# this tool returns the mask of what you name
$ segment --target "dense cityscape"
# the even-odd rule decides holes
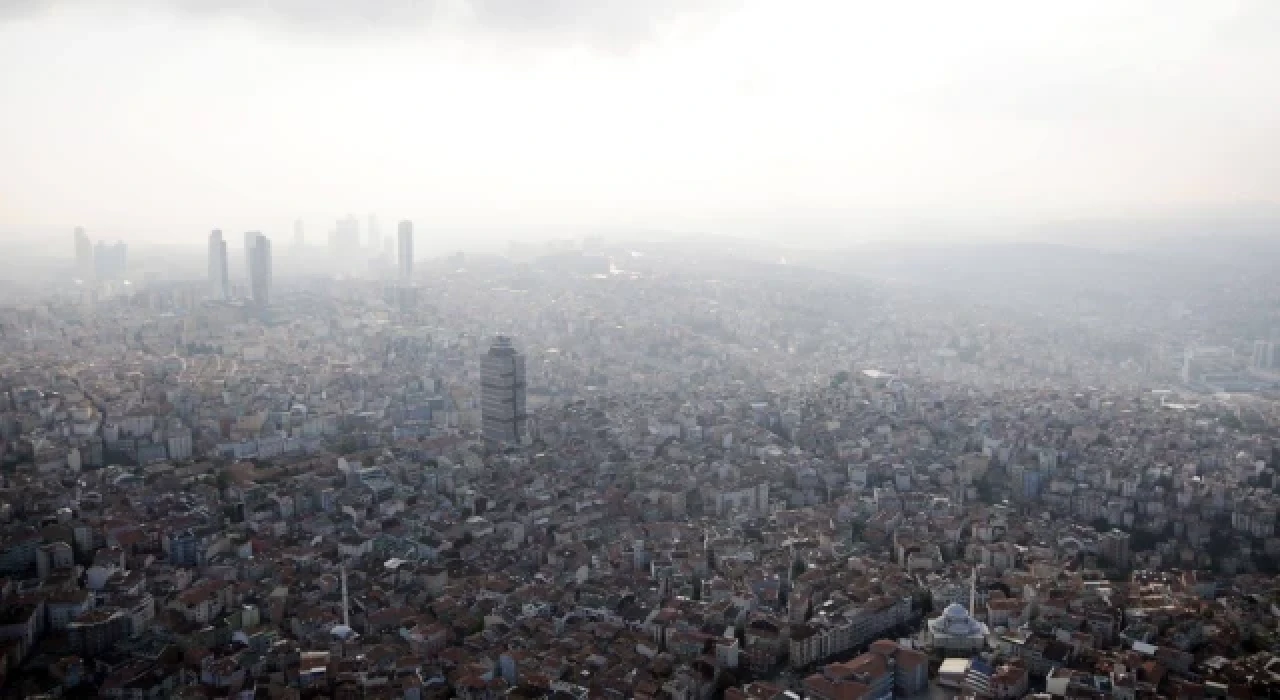
[[[132,261],[127,243],[96,242],[80,227],[43,283],[12,287],[0,309],[0,641],[0,680],[6,697],[207,698],[766,698],[1269,697],[1280,693],[1280,479],[1280,284],[1255,258],[1180,263],[1054,246],[974,245],[977,259],[1018,258],[1049,284],[1005,274],[993,295],[986,266],[956,263],[945,276],[909,254],[782,251],[716,239],[657,242],[596,237],[512,246],[506,254],[422,255],[422,232],[401,221],[393,238],[349,216],[335,223],[325,246],[308,245],[301,221],[287,245],[259,232],[209,235],[200,278]],[[325,257],[341,274],[287,268],[290,259]]]

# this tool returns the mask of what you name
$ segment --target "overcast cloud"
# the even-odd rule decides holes
[[[728,7],[734,0],[505,0],[106,0],[0,0],[0,11],[10,18],[29,17],[69,10],[92,10],[113,14],[162,13],[198,21],[237,19],[259,22],[294,31],[328,31],[338,33],[415,33],[441,29],[452,32],[469,25],[472,30],[511,32],[529,38],[552,34],[557,40],[588,41],[607,49],[649,38],[656,27],[670,19]]]
[[[115,235],[198,239],[207,228],[285,230],[297,215],[321,225],[348,211],[414,218],[426,230],[549,230],[557,226],[714,231],[778,236],[810,231],[849,236],[904,220],[1031,221],[1089,217],[1159,216],[1275,205],[1280,186],[1276,125],[1280,120],[1280,3],[1172,1],[1032,3],[1014,1],[901,3],[783,0],[22,0],[0,4],[0,231],[81,225]]]

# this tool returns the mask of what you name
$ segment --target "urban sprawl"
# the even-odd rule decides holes
[[[6,293],[0,312],[0,695],[31,698],[473,698],[856,699],[901,697],[1251,698],[1280,696],[1279,339],[1275,334],[1276,283],[1239,281],[1124,302],[1062,291],[1061,308],[1020,306],[1018,280],[1007,276],[1008,298],[980,301],[937,288],[857,275],[864,262],[782,259],[726,244],[617,244],[595,239],[513,247],[509,255],[414,256],[414,225],[402,221],[387,239],[340,219],[323,254],[347,267],[346,274],[303,274],[286,266],[307,250],[300,224],[289,246],[258,233],[208,236],[206,276],[186,281],[140,270],[126,244],[95,244],[79,229],[55,285]]]

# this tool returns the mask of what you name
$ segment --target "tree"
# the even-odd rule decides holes
[[[1155,533],[1140,529],[1130,532],[1130,549],[1135,552],[1148,551],[1155,549],[1157,545],[1165,539],[1163,532]]]
[[[731,672],[726,670],[721,673],[716,683],[717,695],[721,695],[730,688],[734,688],[740,685],[739,679]]]
[[[977,493],[978,500],[987,504],[995,503],[995,497],[994,490],[989,481],[985,478],[976,482],[975,486]]]
[[[913,609],[924,615],[933,613],[933,600],[931,591],[927,589],[920,589],[913,597]]]
[[[856,542],[861,540],[865,531],[865,525],[862,521],[854,519],[850,523],[850,534],[851,542]]]
[[[359,436],[355,435],[345,435],[337,443],[335,447],[339,454],[348,455],[362,450],[362,443]]]

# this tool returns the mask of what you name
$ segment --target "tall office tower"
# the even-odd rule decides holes
[[[526,400],[525,357],[513,347],[510,337],[497,336],[482,363],[481,390],[481,404],[483,436],[486,440],[498,443],[521,444],[526,436]]]
[[[268,305],[269,293],[272,275],[271,240],[258,232],[248,232],[246,236],[246,256],[248,267],[251,297],[254,304],[259,307],[264,308]]]
[[[412,279],[414,250],[413,245],[413,226],[411,221],[403,220],[398,223],[397,254],[399,277],[403,282]]]
[[[127,245],[120,241],[114,244],[109,244],[99,241],[94,248],[94,267],[97,278],[101,280],[118,280],[124,278],[127,265]]]
[[[83,280],[91,280],[94,274],[94,248],[83,227],[76,227],[74,231],[74,240],[76,260],[76,271],[79,278]]]
[[[302,219],[297,219],[294,223],[294,239],[293,244],[296,248],[300,249],[305,246],[304,225]]]
[[[229,300],[230,294],[229,275],[227,257],[227,247],[221,230],[213,230],[209,236],[208,249],[208,277],[211,298],[220,301]]]
[[[355,256],[359,249],[359,220],[355,217],[349,214],[347,218],[338,219],[333,239],[333,254],[342,257]]]
[[[1277,356],[1276,350],[1277,346],[1275,342],[1264,340],[1259,340],[1255,342],[1250,364],[1253,369],[1262,370],[1269,370],[1275,367]]]
[[[381,242],[377,217],[372,213],[368,215],[367,224],[367,230],[366,234],[367,238],[366,247],[371,251],[376,252]]]

